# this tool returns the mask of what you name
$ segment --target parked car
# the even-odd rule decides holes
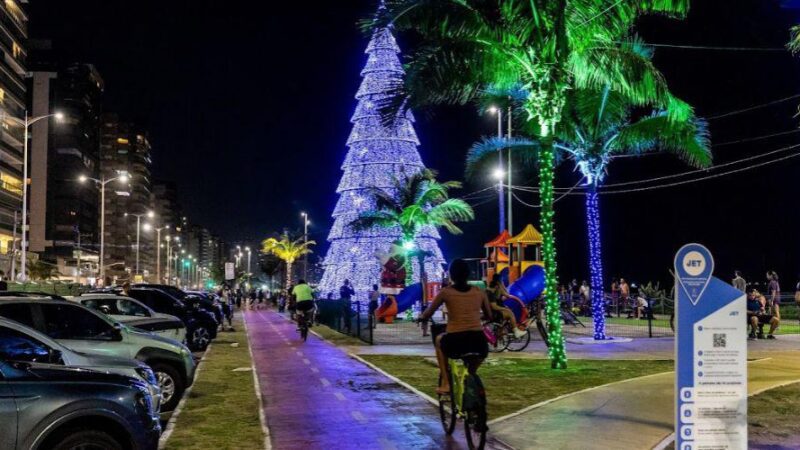
[[[128,292],[129,296],[141,302],[152,309],[158,312],[175,316],[181,319],[186,326],[187,344],[192,350],[204,351],[216,336],[218,324],[212,314],[203,310],[190,307],[163,290],[150,288],[133,288]]]
[[[136,330],[112,321],[105,315],[71,302],[41,298],[24,298],[0,297],[0,316],[13,320],[41,332],[70,349],[89,354],[133,358],[141,361],[151,367],[159,383],[162,395],[162,411],[171,411],[177,404],[185,389],[192,384],[195,368],[194,359],[189,349],[179,342]]]
[[[0,448],[14,450],[120,449],[156,450],[161,430],[158,413],[154,400],[145,384],[134,378],[118,374],[64,366],[56,364],[9,360],[0,357]]]
[[[152,394],[156,399],[156,407],[160,409],[161,397],[161,391],[157,378],[151,368],[142,362],[131,358],[123,358],[85,354],[71,350],[45,335],[27,326],[5,318],[0,317],[0,359],[4,360],[21,362],[62,365],[66,367],[75,367],[109,373],[115,373],[139,379],[147,384]]]
[[[163,337],[172,339],[185,343],[186,335],[186,327],[180,319],[174,316],[157,312],[133,298],[114,294],[84,294],[79,296],[67,297],[67,300],[72,301],[107,315],[113,320],[134,328],[156,334]]]
[[[174,286],[161,284],[149,284],[141,283],[133,286],[136,287],[148,288],[161,290],[183,302],[189,306],[196,306],[213,314],[218,324],[222,324],[223,320],[223,311],[219,304],[214,302],[214,299],[200,292],[190,292],[184,291]]]

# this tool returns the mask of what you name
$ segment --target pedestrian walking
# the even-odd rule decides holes
[[[746,292],[746,286],[747,284],[745,279],[741,276],[741,272],[739,270],[735,270],[734,272],[735,276],[732,281],[732,284],[734,288],[743,292]]]
[[[780,321],[780,288],[778,276],[775,271],[769,271],[767,274],[768,283],[769,301],[769,305],[771,309],[772,314]]]
[[[624,309],[628,306],[630,298],[630,286],[624,278],[620,278],[619,288],[620,292],[620,301]]]
[[[372,287],[372,291],[370,291],[369,298],[368,310],[373,324],[373,328],[377,328],[377,317],[375,316],[375,312],[378,308],[380,301],[380,296],[379,287],[376,283]]]

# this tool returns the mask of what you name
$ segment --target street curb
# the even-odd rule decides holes
[[[264,434],[264,450],[271,450],[271,435],[266,422],[266,418],[264,412],[264,402],[262,397],[260,383],[257,375],[257,371],[255,365],[255,361],[250,343],[248,326],[247,325],[247,320],[244,314],[242,314],[243,321],[245,329],[245,334],[247,339],[248,349],[251,360],[251,365],[255,391],[259,406],[259,418],[261,427]]]
[[[213,346],[213,340],[206,349],[201,359],[198,364],[194,374],[192,385],[184,391],[182,398],[176,408],[172,413],[168,421],[165,429],[159,439],[158,447],[159,449],[164,448],[174,429],[178,418],[184,407],[194,387],[205,361]]]

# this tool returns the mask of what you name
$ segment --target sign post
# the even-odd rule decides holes
[[[235,270],[234,263],[232,262],[225,262],[225,280],[228,281],[233,281],[235,278]]]
[[[676,280],[675,290],[676,326],[676,418],[675,422],[676,450],[745,450],[747,446],[747,330],[746,297],[742,292],[713,276],[714,260],[709,250],[700,244],[687,244],[678,251],[674,260]]]

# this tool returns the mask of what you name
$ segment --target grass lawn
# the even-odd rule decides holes
[[[263,449],[264,438],[259,419],[259,404],[255,395],[252,371],[232,372],[237,368],[250,368],[252,363],[249,353],[247,338],[242,320],[234,323],[236,332],[221,332],[213,343],[210,351],[201,366],[201,370],[183,409],[177,420],[175,428],[165,447],[170,450],[185,449]],[[238,343],[238,347],[231,347],[231,343]]]
[[[548,360],[517,359],[490,357],[480,369],[480,375],[487,389],[489,418],[497,418],[548,399],[594,386],[636,377],[674,370],[672,360],[633,361],[573,360],[569,362],[569,369],[562,371],[551,370]],[[434,361],[429,358],[413,356],[375,355],[361,355],[361,357],[435,398],[435,391],[438,378],[438,370]]]
[[[311,329],[325,339],[337,345],[352,346],[357,346],[368,345],[359,339],[336,331],[325,325],[319,324],[321,325],[314,325]]]
[[[749,434],[750,448],[764,448],[770,446],[774,448],[798,448],[800,444],[800,434],[798,434],[797,413],[800,409],[800,383],[795,383],[787,386],[770,390],[750,398],[748,403],[749,419]]]

